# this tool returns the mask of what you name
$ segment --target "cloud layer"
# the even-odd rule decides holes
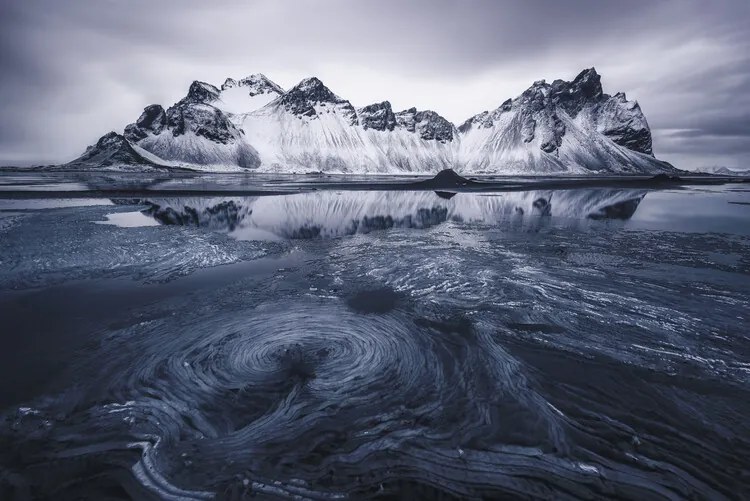
[[[228,76],[237,78],[261,71],[286,88],[313,74],[357,107],[388,98],[397,109],[413,106],[435,110],[457,123],[522,92],[536,79],[573,78],[582,68],[595,66],[602,75],[605,92],[623,91],[640,103],[654,131],[656,155],[686,169],[718,164],[742,169],[750,166],[750,44],[750,3],[745,0],[711,2],[665,1],[598,2],[398,0],[257,1],[133,0],[128,2],[97,0],[0,0],[0,93],[0,164],[56,163],[73,158],[106,131],[123,129],[149,103],[169,105],[181,98],[194,78],[219,84]]]

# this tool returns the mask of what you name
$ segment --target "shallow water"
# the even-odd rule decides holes
[[[673,190],[592,189],[479,194],[420,191],[318,191],[271,196],[108,199],[82,204],[51,200],[0,200],[0,313],[5,348],[0,354],[0,497],[95,498],[308,498],[312,499],[595,498],[740,498],[750,496],[750,424],[750,205],[750,194],[738,184]]]

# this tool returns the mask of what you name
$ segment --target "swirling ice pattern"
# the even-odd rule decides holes
[[[346,306],[339,298],[308,304],[266,304],[246,316],[205,316],[180,333],[156,321],[139,330],[129,329],[111,334],[105,353],[97,353],[95,365],[102,371],[90,379],[93,388],[109,387],[83,399],[94,404],[46,431],[45,442],[66,443],[61,457],[51,453],[53,462],[108,451],[142,448],[142,456],[132,471],[145,487],[162,498],[244,494],[252,490],[274,495],[318,498],[366,496],[382,489],[404,490],[404,482],[467,496],[513,483],[518,487],[548,468],[546,454],[565,450],[565,438],[558,413],[530,389],[518,364],[487,334],[464,319],[441,321],[423,319],[414,321],[398,309],[380,314],[363,314]],[[481,450],[479,444],[505,444],[494,450]],[[572,463],[566,466],[574,475],[587,475]],[[25,416],[20,426],[33,426],[35,416]]]
[[[238,498],[253,492],[273,496],[319,499],[359,498],[397,492],[432,498],[437,495],[468,497],[492,496],[501,493],[529,496],[551,496],[563,492],[582,496],[597,492],[609,462],[597,457],[598,467],[570,459],[566,418],[532,389],[520,364],[496,342],[489,327],[463,318],[441,319],[410,316],[400,309],[367,315],[348,307],[341,299],[328,298],[302,304],[288,302],[268,303],[243,314],[193,317],[181,332],[158,321],[110,334],[96,360],[96,387],[110,387],[83,400],[90,402],[58,425],[36,410],[20,418],[18,426],[45,431],[45,453],[48,464],[59,466],[61,461],[91,461],[106,451],[109,463],[121,450],[140,451],[140,460],[121,460],[121,467],[136,462],[130,471],[146,491],[165,499],[225,497]],[[631,473],[628,466],[611,464],[610,481],[621,486],[621,493],[675,495],[641,470]]]

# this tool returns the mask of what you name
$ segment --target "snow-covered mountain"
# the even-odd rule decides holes
[[[257,152],[244,137],[244,132],[233,123],[230,114],[219,108],[225,104],[221,99],[222,91],[211,85],[200,82],[193,82],[186,97],[165,111],[160,105],[147,106],[136,122],[125,127],[124,135],[127,140],[162,160],[168,165],[179,165],[211,167],[218,170],[228,166],[236,168],[257,168],[261,163]],[[252,102],[249,95],[248,102]]]
[[[220,88],[203,82],[193,82],[186,97],[167,109],[157,104],[146,107],[136,122],[125,127],[123,136],[111,132],[70,165],[99,167],[98,158],[122,158],[122,165],[166,166],[221,171],[375,173],[438,172],[449,167],[461,173],[494,174],[587,173],[653,173],[673,170],[672,166],[653,157],[651,131],[637,102],[627,100],[622,92],[611,96],[603,93],[599,76],[593,68],[583,71],[572,81],[536,82],[517,98],[505,101],[497,109],[476,115],[457,127],[434,111],[412,108],[395,112],[388,100],[357,108],[312,76],[286,91],[260,73],[238,80],[228,78]],[[135,154],[120,155],[126,144]],[[118,162],[108,162],[115,169]]]
[[[452,124],[432,111],[417,112],[414,108],[394,114],[389,102],[378,103],[356,110],[350,102],[334,94],[317,77],[304,80],[267,106],[245,115],[241,125],[249,142],[258,150],[262,162],[261,169],[281,172],[298,171],[319,171],[360,173],[369,172],[385,173],[422,171],[434,172],[455,166],[455,150],[453,143],[456,131]]]
[[[496,172],[496,165],[503,165],[505,170],[520,173],[540,173],[601,171],[623,173],[654,172],[670,170],[671,166],[653,158],[651,133],[646,120],[637,102],[627,100],[623,92],[612,96],[603,93],[599,74],[592,68],[582,72],[571,82],[556,79],[551,85],[542,80],[536,82],[517,98],[508,100],[495,110],[481,113],[471,118],[459,127],[461,134],[461,156],[467,172]]]

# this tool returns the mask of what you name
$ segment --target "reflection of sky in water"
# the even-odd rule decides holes
[[[108,199],[86,198],[62,199],[0,199],[0,210],[35,210],[74,207],[99,206],[102,205],[113,205],[112,201]]]
[[[730,192],[723,187],[711,187],[698,189],[650,191],[626,225],[627,229],[650,229],[700,233],[707,232],[732,233],[746,235],[750,234],[750,206],[741,203],[750,203],[750,192]],[[740,204],[729,202],[741,202]]]
[[[26,184],[21,185],[6,181],[4,182],[0,182],[0,191],[85,191],[89,188],[83,183],[43,183],[30,185]]]
[[[107,221],[95,221],[95,223],[100,224],[112,225],[124,228],[151,226],[159,226],[158,222],[139,211],[132,212],[124,212],[108,214],[106,215]]]

